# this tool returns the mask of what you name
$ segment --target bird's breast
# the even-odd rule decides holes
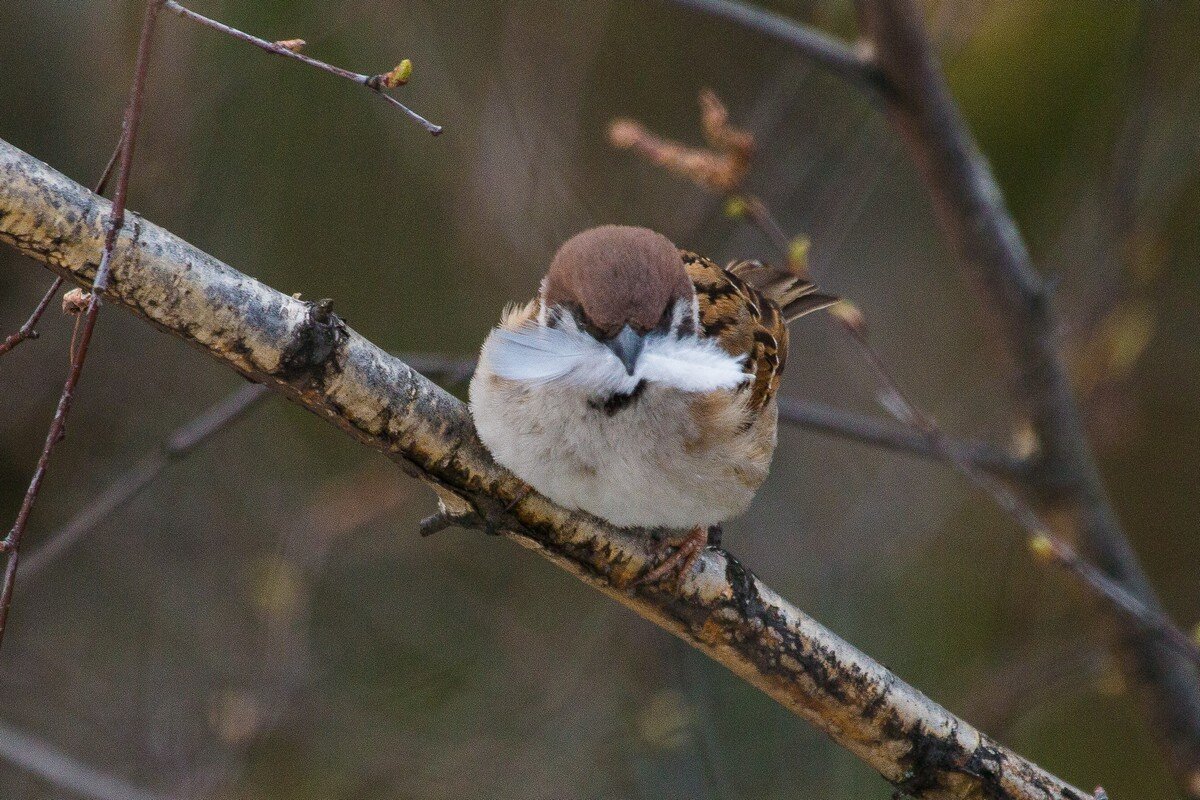
[[[632,392],[599,396],[551,384],[533,385],[501,378],[490,372],[485,362],[476,373],[470,388],[471,409],[481,438],[498,462],[552,500],[566,507],[584,510],[619,526],[683,528],[718,523],[743,511],[766,475],[775,441],[776,412],[773,405],[748,417],[744,391],[720,390],[705,393],[687,392],[642,381]]]

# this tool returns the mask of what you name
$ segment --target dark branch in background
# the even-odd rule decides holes
[[[986,306],[996,315],[1019,372],[1018,390],[1030,411],[1041,449],[1036,472],[1030,477],[1043,507],[1077,531],[1089,556],[1144,606],[1165,619],[1161,604],[1115,516],[1085,435],[1083,416],[1073,395],[1059,343],[1061,323],[989,167],[964,122],[942,75],[917,8],[910,0],[858,0],[861,29],[868,46],[861,48],[876,77],[866,86],[872,98],[878,100],[913,159],[931,196],[939,224],[987,298]],[[1113,642],[1125,681],[1135,688],[1149,723],[1181,788],[1192,798],[1200,798],[1200,674],[1190,657],[1122,614],[1112,615]],[[827,67],[829,61],[806,44],[816,32],[812,28],[729,0],[672,0],[675,4],[730,19],[793,46],[797,52]]]
[[[1054,535],[1031,506],[1015,491],[976,462],[967,447],[948,436],[932,416],[920,409],[909,399],[870,340],[862,313],[845,299],[828,310],[857,348],[877,382],[879,403],[908,428],[929,454],[956,469],[1024,529],[1032,552],[1069,572],[1094,594],[1143,627],[1156,631],[1180,651],[1200,665],[1200,645],[1173,625],[1165,615],[1145,605],[1116,582],[1080,557],[1071,545]],[[617,120],[609,127],[612,144],[634,150],[665,169],[687,177],[701,187],[725,195],[729,211],[752,222],[780,248],[792,271],[807,275],[808,241],[802,237],[788,238],[763,200],[743,190],[756,144],[752,135],[730,125],[725,107],[711,91],[703,91],[700,97],[703,132],[712,149],[693,148],[655,136],[634,120]],[[1029,464],[1021,477],[1029,478]]]
[[[858,52],[837,39],[809,26],[798,25],[789,19],[773,12],[749,4],[727,0],[671,0],[674,4],[730,21],[786,42],[810,59],[862,89],[872,93],[879,89],[880,77],[873,63]]]
[[[909,149],[930,192],[939,221],[954,246],[984,290],[1019,369],[1019,390],[1029,409],[1041,449],[1033,484],[1048,512],[1068,518],[1089,558],[1155,615],[1166,615],[1112,508],[1086,437],[1083,416],[1075,399],[1060,347],[1062,324],[989,168],[957,109],[931,49],[918,12],[909,0],[875,0],[859,3],[863,30],[873,45],[876,61],[890,83],[886,107],[893,126]],[[1200,797],[1200,672],[1186,655],[1167,645],[1154,633],[1118,614],[1112,617],[1113,641],[1127,683],[1134,687],[1181,788],[1192,797]]]
[[[49,744],[0,721],[0,757],[40,778],[53,786],[88,800],[174,800],[168,796],[155,794],[138,788],[120,779],[80,762]]]
[[[910,454],[939,461],[944,459],[929,443],[928,438],[906,426],[847,410],[781,395],[778,399],[780,421],[789,425],[891,451]],[[981,469],[1001,477],[1016,479],[1023,477],[1029,469],[1029,459],[1009,454],[984,442],[951,440],[950,444],[960,454]],[[473,374],[476,363],[475,358],[465,358],[426,353],[402,353],[398,356],[419,372],[445,383],[465,383]]]
[[[114,513],[122,508],[158,478],[169,465],[182,459],[242,418],[270,393],[262,384],[246,384],[235,390],[171,433],[159,447],[144,456],[131,468],[118,478],[63,526],[48,535],[44,544],[24,560],[22,580],[25,586]],[[471,376],[474,368],[474,359],[455,359],[434,354],[401,354],[405,361],[426,376],[450,384],[461,383]]]
[[[139,40],[133,78],[123,119],[122,131],[118,147],[116,187],[108,221],[105,228],[104,243],[92,284],[90,298],[77,330],[81,327],[77,348],[72,341],[71,365],[42,451],[13,526],[0,544],[0,553],[7,553],[7,558],[0,593],[0,644],[3,639],[19,561],[19,546],[43,482],[53,450],[65,433],[66,421],[83,368],[104,294],[107,289],[112,257],[118,234],[124,224],[125,209],[135,141],[140,120],[154,26],[163,0],[148,0]],[[97,185],[103,187],[107,173]]]
[[[406,106],[386,91],[404,85],[408,80],[411,70],[411,62],[404,60],[389,72],[375,75],[365,75],[331,65],[303,54],[299,50],[306,42],[296,39],[273,42],[262,39],[195,12],[172,0],[166,0],[164,7],[179,16],[251,44],[270,53],[295,60],[365,87],[404,113],[434,136],[441,134],[444,128],[429,121]]]
[[[0,356],[8,352],[25,340],[39,338],[35,328],[64,281],[61,277],[57,277],[53,282],[24,325],[16,332],[8,336],[0,345]]]
[[[812,430],[892,451],[911,454],[942,462],[945,458],[929,441],[928,437],[905,425],[900,425],[889,420],[784,396],[778,399],[780,421]],[[990,473],[1012,479],[1021,479],[1030,467],[1026,459],[1008,454],[984,442],[955,440],[950,444],[961,458]]]
[[[348,328],[326,304],[306,303],[266,287],[142,219],[124,229],[108,296],[160,328],[181,337],[243,374],[291,398],[433,487],[448,511],[473,514],[485,525],[554,562],[589,585],[685,640],[826,733],[904,792],[922,798],[969,800],[1078,800],[1088,796],[1004,747],[932,701],[780,597],[730,554],[710,549],[680,583],[629,586],[655,562],[650,535],[645,531],[626,531],[553,505],[496,465],[478,439],[464,405]],[[97,255],[95,220],[103,219],[107,203],[29,156],[0,141],[0,239],[78,283],[90,283]]]
[[[134,498],[160,475],[167,465],[182,458],[242,417],[259,401],[268,395],[266,388],[256,384],[247,384],[239,388],[207,409],[200,415],[175,431],[154,451],[146,455],[93,499],[65,525],[49,534],[44,544],[27,558],[22,573],[23,583],[28,583],[71,548],[103,521]]]

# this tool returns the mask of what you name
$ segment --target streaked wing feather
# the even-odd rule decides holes
[[[753,381],[745,385],[750,394],[748,405],[750,411],[757,412],[767,405],[775,395],[787,356],[788,332],[781,309],[769,295],[735,273],[693,253],[681,251],[684,261],[697,292],[700,322],[706,336],[716,337],[725,351],[736,357],[745,357],[745,366],[754,377]]]

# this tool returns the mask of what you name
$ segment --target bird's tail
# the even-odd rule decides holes
[[[815,285],[807,276],[783,267],[777,267],[753,260],[734,263],[728,267],[729,271],[778,305],[786,322],[790,322],[809,313],[826,308],[840,302],[841,298],[820,292]]]

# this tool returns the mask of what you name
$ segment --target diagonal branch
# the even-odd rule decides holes
[[[173,0],[166,0],[164,8],[181,17],[255,46],[269,53],[291,59],[365,87],[402,112],[432,135],[437,136],[443,132],[443,127],[431,122],[385,91],[405,84],[411,71],[411,62],[404,60],[390,72],[373,75],[362,74],[326,63],[299,52],[305,41],[298,39],[275,42],[265,40],[193,11]]]
[[[72,338],[69,370],[40,455],[12,527],[0,543],[0,552],[7,556],[0,588],[0,642],[4,635],[20,559],[20,544],[37,499],[55,447],[65,434],[66,423],[82,373],[104,295],[108,287],[110,267],[118,234],[123,226],[135,143],[140,122],[154,29],[163,0],[148,0],[144,14],[132,79],[123,117],[122,131],[116,151],[98,185],[102,189],[115,162],[117,166],[117,181],[109,216],[104,225],[103,243],[87,297],[86,308],[77,324],[78,344]]]
[[[87,800],[175,800],[174,797],[152,793],[134,786],[122,779],[80,762],[51,744],[0,721],[0,757],[16,767],[35,775],[50,784]]]
[[[1067,571],[1114,610],[1135,620],[1140,626],[1153,630],[1200,665],[1200,645],[1158,610],[1150,608],[1113,579],[1083,559],[1070,544],[1056,535],[1019,492],[974,462],[971,451],[945,434],[936,420],[910,400],[870,340],[863,314],[847,300],[840,300],[827,311],[854,344],[876,380],[878,401],[923,443],[928,452],[954,468],[1023,528],[1031,549],[1037,555]],[[701,91],[702,126],[712,149],[694,148],[655,136],[633,120],[616,120],[610,126],[610,142],[617,146],[631,148],[665,169],[683,175],[704,188],[726,195],[727,210],[750,220],[778,246],[790,270],[799,274],[808,274],[808,240],[803,237],[789,239],[762,200],[742,192],[755,144],[753,135],[729,124],[727,111],[713,92]],[[907,444],[906,440],[893,437],[890,445]]]
[[[22,572],[22,581],[26,584],[36,578],[43,570],[73,547],[99,524],[128,503],[156,479],[171,462],[181,459],[243,416],[268,394],[265,388],[257,383],[240,387],[211,406],[200,415],[176,430],[157,448],[140,459],[61,527],[49,534],[45,542],[26,559]]]
[[[211,439],[242,418],[270,393],[263,384],[252,383],[242,385],[175,430],[160,444],[141,458],[88,503],[64,525],[49,534],[42,545],[23,561],[22,582],[27,585],[103,522],[122,508],[156,480],[170,464],[185,458]],[[404,360],[424,375],[438,381],[451,384],[460,383],[469,378],[474,368],[474,359],[456,359],[435,354],[414,353],[403,355]]]
[[[951,96],[913,0],[857,0],[870,65],[870,81],[854,80],[884,111],[915,162],[930,193],[937,218],[947,238],[982,289],[1019,371],[1018,390],[1029,411],[1042,449],[1037,469],[1029,481],[1039,492],[1045,509],[1077,531],[1087,556],[1151,613],[1165,619],[1165,612],[1111,506],[1099,470],[1086,439],[1083,415],[1072,393],[1058,335],[1063,327],[994,177]],[[1157,631],[1110,613],[1114,647],[1126,682],[1136,688],[1138,699],[1176,777],[1189,798],[1200,798],[1200,672],[1183,650],[1162,640]],[[676,4],[729,20],[794,46],[797,52],[845,77],[847,72],[810,43],[826,36],[805,25],[733,0],[671,0]],[[842,43],[840,53],[854,52]]]
[[[676,5],[723,19],[762,33],[786,43],[813,61],[869,93],[877,91],[881,85],[879,72],[871,61],[858,51],[835,38],[813,27],[799,24],[781,15],[753,5],[733,0],[670,0]]]
[[[20,329],[7,337],[0,343],[0,356],[8,352],[25,340],[38,338],[38,334],[35,328],[64,281],[61,277],[57,277],[45,293],[26,322],[22,325]]]
[[[936,61],[921,17],[911,0],[863,0],[859,5],[863,28],[887,81],[886,110],[891,123],[910,152],[929,191],[941,227],[983,291],[1019,371],[1018,386],[1041,444],[1041,460],[1033,481],[1047,508],[1060,513],[1078,533],[1086,555],[1150,610],[1161,615],[1164,611],[1112,508],[1085,433],[1084,419],[1072,390],[1059,335],[1063,325],[1051,302],[1049,290],[1038,274],[988,164],[966,126]],[[1165,750],[1173,772],[1190,797],[1200,797],[1200,673],[1195,664],[1157,636],[1118,615],[1111,615],[1113,639],[1125,679],[1135,688],[1151,725]]]
[[[945,457],[940,450],[931,443],[928,436],[908,426],[873,416],[789,397],[778,397],[780,421],[812,430],[892,451],[911,454],[937,461],[944,461]],[[1022,479],[1030,467],[1026,459],[1011,455],[985,442],[950,439],[945,443],[962,459],[969,462],[977,468],[1001,477],[1012,479]]]
[[[284,395],[396,462],[403,470],[432,486],[452,514],[475,519],[557,564],[596,589],[685,640],[826,733],[907,794],[923,798],[971,798],[975,800],[1083,800],[1084,794],[977,731],[778,596],[728,553],[710,550],[679,588],[654,584],[624,589],[653,562],[648,534],[615,528],[550,504],[494,463],[477,438],[465,405],[348,328],[326,303],[306,303],[268,288],[146,221],[134,218],[122,232],[107,297],[140,317],[198,347],[244,375]],[[33,158],[0,141],[0,239],[77,283],[89,283],[99,251],[107,202]]]

